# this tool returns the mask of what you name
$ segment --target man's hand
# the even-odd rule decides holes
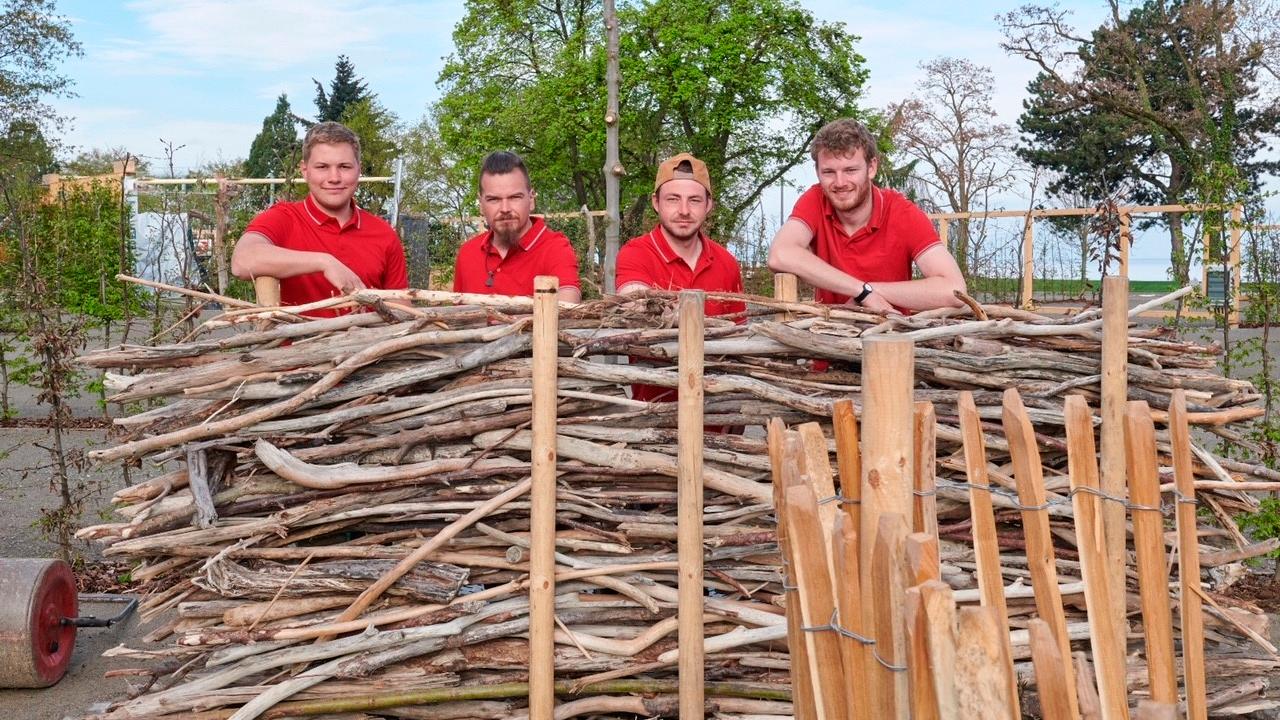
[[[323,272],[325,279],[341,293],[345,295],[367,288],[359,276],[333,256],[329,256],[329,260],[325,264]]]
[[[897,309],[877,292],[874,291],[860,303],[850,300],[850,304],[875,312],[883,314],[900,314]]]

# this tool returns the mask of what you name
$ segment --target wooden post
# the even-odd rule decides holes
[[[229,260],[225,249],[226,233],[227,233],[230,195],[226,178],[220,172],[216,174],[217,189],[215,197],[215,218],[213,240],[211,250],[214,260],[217,288],[218,293],[225,295],[229,281]]]
[[[601,266],[597,261],[597,239],[594,218],[588,206],[584,204],[580,210],[583,216],[588,243],[583,266],[583,274],[592,281],[598,283],[602,293],[604,282],[603,277],[599,275],[597,271]]]
[[[1089,659],[1089,654],[1084,651],[1078,651],[1073,654],[1075,662],[1077,694],[1081,720],[1102,720],[1102,704],[1097,692],[1097,684],[1093,667]]]
[[[1074,709],[1077,704],[1073,693],[1074,679],[1068,664],[1060,652],[1057,640],[1048,623],[1038,617],[1029,621],[1028,626],[1032,656],[1043,720],[1075,720],[1079,715]]]
[[[280,282],[277,278],[266,276],[258,276],[253,279],[255,294],[255,298],[258,305],[265,307],[275,307],[279,306],[281,301],[280,290]]]
[[[785,491],[787,484],[787,474],[796,472],[799,458],[789,455],[786,439],[787,432],[781,420],[773,417],[768,426],[768,441],[773,487],[777,536],[780,554],[787,560],[783,567],[783,578],[786,586],[785,607],[793,704],[796,720],[811,720],[816,717],[813,695],[813,685],[809,673],[808,656],[805,645],[799,611],[794,570],[789,560],[791,541],[787,533]]]
[[[1241,283],[1242,278],[1241,249],[1243,226],[1243,206],[1238,204],[1232,207],[1231,212],[1230,245],[1228,249],[1228,263],[1231,268],[1231,308],[1227,320],[1230,327],[1238,327],[1240,318]]]
[[[1110,578],[1107,569],[1114,562],[1107,556],[1106,541],[1101,520],[1101,499],[1092,493],[1099,487],[1092,415],[1084,397],[1069,394],[1066,398],[1064,410],[1068,450],[1068,471],[1073,492],[1074,521],[1084,584],[1093,660],[1097,667],[1097,683],[1101,720],[1129,720],[1125,674],[1127,641],[1123,628],[1115,626],[1112,610],[1115,603],[1112,599],[1115,591],[1108,585]]]
[[[939,544],[936,536],[925,533],[916,532],[907,536],[905,543],[905,555],[907,564],[908,586],[914,586],[929,581],[941,579],[940,572]]]
[[[928,653],[928,624],[925,612],[922,592],[920,587],[909,587],[905,592],[905,604],[904,608],[907,651],[907,662],[910,705],[909,712],[911,720],[939,720],[940,716]]]
[[[703,348],[705,293],[696,289],[680,292],[679,322],[678,401],[678,582],[679,704],[681,717],[704,717],[703,557],[703,397]]]
[[[936,502],[936,416],[932,402],[925,401],[915,403],[914,410],[914,466],[913,530],[936,537],[938,533]]]
[[[788,273],[775,273],[773,277],[774,281],[774,295],[775,299],[787,302],[794,302],[798,301],[798,278],[794,274]]]
[[[837,574],[843,581],[835,584],[838,617],[843,628],[864,638],[869,638],[873,635],[864,621],[863,598],[859,567],[858,539],[853,528],[857,514],[841,513],[836,516],[832,537],[832,553]],[[850,637],[842,636],[840,640],[842,660],[845,668],[846,703],[854,720],[872,720],[877,717],[878,702],[875,692],[874,673],[878,671],[870,646]]]
[[[558,331],[558,279],[553,276],[537,276],[534,283],[534,320],[532,346],[533,382],[531,475],[532,479],[530,518],[531,529],[530,544],[529,631],[530,641],[529,664],[529,720],[552,720],[555,706],[554,682],[556,483],[556,450]]]
[[[875,651],[883,665],[878,663],[877,696],[881,703],[881,719],[909,720],[911,707],[908,675],[902,669],[907,661],[903,608],[905,603],[904,546],[906,531],[906,514],[887,511],[878,517],[879,526],[872,561],[871,585],[863,587],[875,588],[872,604],[876,642]]]
[[[1021,716],[1016,706],[1010,705],[1009,698],[1016,697],[1016,685],[1009,684],[1014,676],[1012,663],[1007,652],[1007,625],[1001,626],[995,607],[980,606],[959,608],[956,637],[955,679],[958,717],[964,719],[990,718],[994,720],[1020,720]]]
[[[1129,275],[1129,266],[1130,250],[1132,242],[1131,223],[1131,216],[1127,210],[1121,210],[1119,214],[1120,231],[1119,236],[1119,276],[1126,280],[1126,288]]]
[[[787,488],[785,509],[790,559],[796,580],[799,613],[805,628],[820,628],[828,625],[833,615],[834,603],[825,552],[821,551],[827,541],[820,529],[817,499],[807,477]],[[841,720],[846,717],[845,682],[839,637],[832,629],[804,631],[804,641],[807,648],[810,677],[814,679],[814,694],[819,720]],[[701,709],[694,717],[702,717]],[[681,717],[689,717],[682,712]]]
[[[949,237],[950,233],[950,220],[946,218],[937,218],[937,228],[939,240],[948,251],[952,250]]]
[[[955,628],[956,624],[956,611],[952,590],[945,582],[930,581],[919,585],[925,615],[928,655],[934,687],[934,696],[940,720],[958,720],[955,680],[956,652]]]
[[[957,406],[961,430],[967,479],[970,486],[969,495],[981,606],[992,608],[1002,630],[1003,654],[1007,657],[1013,657],[1008,631],[1009,623],[999,556],[999,549],[992,502],[989,491],[990,487],[981,421],[971,391],[962,391],[958,397]],[[1003,686],[1010,688],[1010,694],[1003,703],[1020,718],[1020,703],[1016,692],[1017,682],[1011,663]]]
[[[1129,402],[1126,414],[1127,468],[1130,480],[1134,542],[1137,551],[1139,582],[1151,699],[1158,703],[1177,704],[1177,692],[1171,612],[1168,595],[1167,555],[1165,551],[1154,427],[1146,401]]]
[[[906,519],[912,517],[912,492],[914,473],[913,412],[912,391],[914,376],[914,346],[911,340],[882,335],[863,340],[864,353],[862,371],[863,409],[862,440],[861,539],[863,587],[872,587],[869,576],[880,516],[887,513],[897,514]]]
[[[1111,498],[1127,498],[1127,483],[1125,472],[1124,413],[1127,400],[1128,280],[1124,277],[1105,277],[1103,281],[1103,329],[1101,355],[1102,368],[1101,391],[1100,468],[1101,490]],[[1125,563],[1116,561],[1127,556],[1127,531],[1124,505],[1120,502],[1109,501],[1102,504],[1102,519],[1106,544],[1106,556],[1112,560],[1108,565],[1108,584],[1117,599],[1124,599],[1126,592]],[[1122,638],[1125,625],[1125,602],[1117,601],[1111,605],[1112,623]]]
[[[860,541],[861,460],[858,433],[858,425],[852,400],[842,399],[833,403],[833,429],[837,450],[837,465],[840,481],[840,493],[845,499],[842,509],[849,521],[851,530],[856,541]]]
[[[1078,716],[1077,696],[1074,685],[1074,675],[1070,670],[1070,643],[1059,585],[1048,512],[1041,509],[1046,500],[1041,462],[1032,426],[1017,390],[1009,387],[1003,395],[1003,425],[1008,442],[1020,503],[1025,507],[1038,509],[1021,510],[1021,515],[1026,547],[1026,553],[1038,614],[1049,626],[1058,645],[1056,661],[1068,669],[1062,675],[1067,687],[1069,718]]]
[[[1179,541],[1178,556],[1184,682],[1188,720],[1203,720],[1207,719],[1203,616],[1200,592],[1201,578],[1192,455],[1184,389],[1173,391],[1169,412],[1169,425],[1175,481],[1177,489],[1176,524]]]
[[[1022,288],[1020,302],[1020,307],[1026,309],[1034,307],[1033,295],[1034,285],[1034,226],[1030,215],[1028,215],[1024,224],[1022,251]]]

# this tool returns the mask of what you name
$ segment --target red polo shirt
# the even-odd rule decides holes
[[[690,289],[720,292],[743,292],[742,275],[737,260],[728,250],[705,235],[701,234],[702,250],[694,267],[690,267],[686,261],[674,251],[660,224],[648,233],[631,239],[618,252],[616,264],[616,284],[620,288],[631,282],[641,282],[655,289],[676,291]],[[648,401],[675,401],[677,397],[676,389],[637,384],[632,386],[634,399]],[[704,312],[710,316],[745,312],[746,304],[740,301],[724,301],[707,299]]]
[[[531,226],[515,245],[511,246],[504,258],[491,243],[492,231],[485,231],[471,238],[459,249],[455,262],[453,290],[457,292],[517,296],[533,296],[534,277],[541,275],[553,275],[559,278],[559,287],[580,287],[576,255],[568,239],[564,234],[550,229],[541,217],[534,217]]]
[[[616,284],[620,288],[631,282],[643,283],[655,289],[676,291],[688,289],[698,289],[707,291],[740,293],[743,289],[742,275],[737,260],[728,250],[705,235],[701,235],[702,249],[694,268],[674,251],[660,224],[648,233],[631,239],[618,252],[616,264]],[[705,310],[710,316],[736,313],[746,311],[744,302],[707,300]]]
[[[896,191],[872,186],[872,211],[867,225],[850,235],[845,231],[829,201],[818,185],[814,185],[797,200],[790,217],[806,224],[814,235],[810,247],[817,256],[834,267],[865,282],[889,282],[910,280],[912,276],[912,262],[922,253],[940,242],[934,223],[912,202]],[[841,304],[848,302],[851,297],[818,288],[815,299],[820,303]]]
[[[280,202],[256,216],[245,231],[260,233],[277,246],[293,250],[328,253],[336,258],[361,278],[366,287],[376,289],[402,289],[408,286],[407,271],[403,246],[396,232],[388,223],[353,204],[351,217],[345,225],[321,210],[309,195],[300,202]],[[301,305],[339,295],[340,291],[331,285],[320,272],[280,279],[281,301],[283,305]],[[331,317],[340,313],[332,309],[306,313],[318,317]]]

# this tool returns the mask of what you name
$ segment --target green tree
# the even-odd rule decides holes
[[[281,94],[272,113],[264,118],[261,130],[253,140],[245,166],[247,176],[259,178],[271,177],[282,178],[295,176],[300,157],[301,147],[296,123],[286,94]]]
[[[1074,187],[1098,201],[1117,193],[1126,203],[1224,203],[1257,185],[1260,175],[1276,166],[1260,155],[1280,122],[1280,98],[1259,93],[1258,74],[1263,67],[1264,47],[1241,32],[1235,3],[1198,0],[1148,0],[1122,16],[1118,0],[1111,0],[1112,17],[1086,37],[1077,37],[1060,10],[1029,6],[1004,16],[1005,50],[1033,61],[1041,70],[1029,87],[1031,95],[1018,125],[1032,140],[1022,154],[1029,162],[1061,173],[1050,193]],[[1193,248],[1184,231],[1181,214],[1169,214],[1171,274],[1178,283],[1186,283]],[[1208,217],[1206,225],[1222,228],[1221,218]],[[1079,63],[1065,61],[1073,54]]]
[[[717,227],[723,236],[736,233],[763,191],[806,157],[807,144],[820,124],[839,115],[854,115],[866,72],[843,25],[820,22],[791,0],[749,0],[696,5],[676,0],[642,0],[620,4],[621,48],[621,159],[627,174],[622,179],[626,230],[639,230],[658,162],[669,154],[689,150],[707,162],[717,189]],[[575,210],[583,205],[599,209],[604,203],[604,33],[601,4],[595,0],[577,0],[549,5],[529,0],[468,0],[466,15],[454,31],[455,50],[439,77],[444,94],[437,107],[439,136],[457,165],[474,171],[483,155],[498,148],[521,153],[529,164],[542,210]]]
[[[315,103],[318,111],[317,122],[330,121],[340,122],[350,107],[372,97],[364,80],[356,75],[354,66],[346,55],[340,55],[335,65],[335,75],[329,86],[328,93],[318,80],[313,79],[316,89]]]
[[[43,124],[56,117],[46,103],[46,99],[70,95],[71,80],[60,72],[60,64],[66,58],[81,55],[81,48],[72,35],[69,21],[56,13],[56,0],[4,0],[0,5],[0,116],[9,124],[18,120],[28,120]]]
[[[385,176],[393,174],[395,159],[399,152],[399,140],[396,116],[385,108],[373,97],[367,97],[347,107],[345,114],[341,118],[341,122],[348,127],[361,139],[361,174],[367,176]],[[356,199],[360,204],[377,212],[386,212],[386,204],[393,192],[393,187],[386,183],[369,183],[360,185]]]
[[[145,175],[151,170],[148,162],[131,153],[121,145],[104,149],[94,148],[82,151],[72,158],[60,164],[61,172],[71,175],[109,175],[115,173],[115,163],[122,162],[127,158],[134,159],[136,171],[139,175]]]

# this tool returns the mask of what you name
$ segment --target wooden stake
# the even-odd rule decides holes
[[[798,279],[796,275],[789,273],[775,273],[773,277],[774,283],[774,299],[787,302],[794,302],[798,301]]]
[[[1097,683],[1089,656],[1085,651],[1075,651],[1074,656],[1074,663],[1076,670],[1076,686],[1081,720],[1102,720],[1102,706],[1100,698],[1097,692]]]
[[[956,655],[956,609],[951,587],[940,581],[929,581],[919,586],[925,615],[927,649],[933,683],[934,696],[940,720],[955,720],[958,716],[955,679]]]
[[[851,530],[856,540],[860,540],[861,511],[860,506],[862,473],[857,421],[854,406],[850,399],[837,400],[833,405],[833,428],[837,450],[837,463],[840,482],[840,493],[846,501],[841,505],[845,515],[849,520]]]
[[[678,462],[678,582],[679,704],[681,717],[702,717],[705,712],[704,700],[703,569],[703,397],[703,341],[705,294],[701,291],[682,291],[680,295],[679,317]]]
[[[910,587],[905,592],[905,604],[904,609],[907,646],[907,660],[910,708],[910,716],[912,720],[939,720],[939,713],[931,667],[929,662],[927,641],[928,627],[920,587]]]
[[[875,651],[879,658],[878,669],[877,696],[881,704],[881,717],[909,720],[911,704],[907,673],[902,669],[906,663],[906,639],[902,609],[905,603],[904,546],[906,531],[906,515],[899,513],[885,513],[879,516],[879,525],[872,561],[872,581],[868,587],[874,588],[873,611],[876,644]]]
[[[1107,568],[1115,561],[1107,556],[1106,540],[1101,519],[1101,498],[1091,492],[1098,490],[1098,470],[1092,415],[1084,397],[1070,394],[1065,401],[1064,411],[1068,449],[1068,468],[1073,494],[1074,521],[1084,584],[1093,660],[1097,667],[1097,689],[1102,720],[1129,720],[1125,675],[1126,633],[1114,625],[1112,595]]]
[[[961,430],[967,479],[971,487],[969,495],[981,606],[993,608],[1003,632],[1002,639],[1004,656],[1013,657],[1008,632],[1009,624],[999,554],[999,549],[990,490],[984,439],[979,415],[971,392],[965,391],[958,396],[957,408]],[[1004,704],[1012,709],[1014,715],[1020,716],[1020,704],[1016,692],[1017,683],[1011,663],[1003,686],[1011,689]]]
[[[864,638],[870,638],[873,634],[863,620],[863,597],[860,580],[858,542],[854,529],[856,514],[841,513],[836,516],[832,540],[834,566],[841,582],[835,583],[836,592],[835,597],[839,620],[843,628]],[[845,669],[846,703],[854,720],[872,720],[878,716],[875,710],[879,707],[875,692],[874,674],[877,670],[870,646],[850,637],[842,636],[840,640],[841,654]]]
[[[1188,720],[1203,720],[1207,719],[1203,616],[1201,596],[1196,590],[1200,588],[1201,578],[1195,497],[1194,476],[1186,406],[1185,391],[1178,389],[1173,392],[1169,409],[1172,456],[1175,480],[1177,488],[1176,523],[1179,541],[1178,552],[1180,592],[1180,612],[1185,690]]]
[[[914,586],[928,581],[941,579],[940,570],[939,545],[936,536],[921,532],[916,532],[907,537],[905,543],[905,551],[908,573],[907,585]]]
[[[1129,402],[1126,414],[1127,470],[1130,483],[1135,545],[1137,552],[1140,596],[1143,618],[1143,634],[1146,647],[1151,699],[1158,703],[1177,704],[1177,683],[1175,670],[1171,612],[1168,593],[1167,555],[1165,551],[1154,430],[1147,403],[1143,401]]]
[[[793,703],[796,720],[811,720],[816,717],[812,680],[809,674],[808,654],[806,650],[798,606],[798,597],[795,590],[787,590],[785,605]],[[798,458],[788,456],[785,427],[780,419],[774,417],[768,425],[768,441],[773,482],[773,497],[777,522],[776,529],[780,553],[783,558],[790,558],[791,541],[786,531],[785,510],[785,492],[788,472],[796,473]],[[784,581],[789,589],[797,587],[793,569],[789,560],[784,565]]]
[[[936,416],[932,402],[915,402],[913,415],[914,423],[914,454],[915,468],[914,476],[913,531],[938,536],[936,502]]]
[[[1046,500],[1041,463],[1033,428],[1017,389],[1011,388],[1005,391],[1003,398],[1003,425],[1008,442],[1020,502],[1023,506],[1038,509],[1021,511],[1028,566],[1031,574],[1038,615],[1048,624],[1058,644],[1057,660],[1068,669],[1063,675],[1068,691],[1069,717],[1078,717],[1078,704],[1074,683],[1074,674],[1070,668],[1070,641],[1060,592],[1048,512],[1042,508]]]
[[[552,720],[555,702],[554,687],[556,474],[556,447],[558,332],[557,278],[553,276],[537,276],[534,283],[533,370],[532,442],[531,465],[532,484],[530,518],[530,601],[529,720]]]
[[[1126,276],[1103,277],[1103,323],[1101,356],[1102,368],[1101,391],[1100,468],[1101,490],[1112,497],[1127,498],[1127,481],[1125,475],[1124,416],[1127,399],[1128,299],[1128,281]],[[1106,556],[1112,559],[1125,557],[1128,533],[1124,506],[1116,501],[1102,504],[1102,518],[1106,543]],[[1115,589],[1116,597],[1122,597],[1126,587],[1125,563],[1108,563],[1108,587]],[[1125,610],[1123,601],[1111,604],[1112,623],[1115,628],[1123,628],[1125,624]]]
[[[868,575],[872,568],[871,550],[875,547],[880,515],[888,513],[900,515],[903,519],[912,517],[912,491],[914,474],[913,415],[912,390],[914,374],[913,341],[882,335],[863,340],[864,355],[862,372],[864,405],[861,506],[861,563],[864,587],[872,587]]]
[[[817,499],[807,477],[802,477],[801,481],[787,488],[785,510],[792,568],[798,588],[799,612],[804,628],[819,628],[827,626],[833,617],[834,603],[825,555],[821,550],[825,544],[818,517]],[[818,719],[823,720],[840,720],[846,717],[847,710],[844,691],[845,680],[838,634],[830,629],[804,631],[804,641],[807,648],[810,677],[814,679],[814,694]]]
[[[1048,623],[1037,617],[1028,622],[1030,643],[1043,720],[1073,720],[1079,716],[1073,709],[1071,688],[1075,684],[1069,665],[1060,653],[1058,642]]]
[[[961,720],[1019,720],[1021,715],[1008,699],[1016,696],[1016,685],[1010,685],[1010,679],[1013,675],[1012,663],[1005,651],[1007,632],[1000,624],[996,609],[990,606],[960,608],[957,622],[955,677],[957,704],[957,717]]]
[[[820,425],[816,421],[799,425],[796,429],[803,445],[803,463],[801,472],[810,478],[815,495],[821,500],[834,498],[836,494],[833,475],[827,450],[827,442]],[[835,501],[828,501],[818,506],[819,517],[822,525],[822,538],[833,538],[834,522],[840,510]],[[839,582],[830,553],[825,553],[829,563],[829,576],[835,584]]]

